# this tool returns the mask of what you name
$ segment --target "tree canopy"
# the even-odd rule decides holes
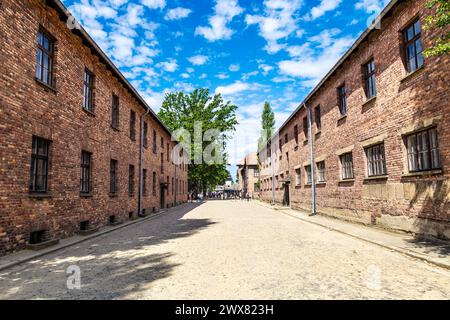
[[[424,52],[425,57],[435,56],[439,56],[450,53],[450,32],[449,28],[450,22],[450,0],[431,0],[426,3],[426,7],[429,9],[434,9],[435,13],[427,17],[425,23],[425,28],[429,30],[432,29],[443,29],[444,34],[436,39],[433,46],[428,48]]]
[[[258,142],[258,150],[260,150],[270,139],[272,135],[275,130],[275,116],[269,102],[266,101],[264,105],[263,111],[261,116],[262,128]]]
[[[227,155],[225,149],[227,140],[229,139],[237,124],[236,111],[237,107],[229,102],[225,102],[220,94],[211,96],[208,89],[203,88],[194,90],[191,94],[187,94],[180,92],[166,94],[164,101],[158,115],[172,133],[183,131],[185,135],[177,138],[184,145],[190,159],[188,176],[191,190],[200,193],[216,187],[217,185],[224,184],[229,174],[226,168],[227,162]],[[198,159],[198,153],[202,154],[206,150],[213,150],[212,154],[216,157],[220,158],[222,161],[209,162],[204,159]],[[212,131],[219,133],[215,135],[209,134]],[[195,140],[200,136],[200,141]],[[218,152],[223,154],[216,154]]]

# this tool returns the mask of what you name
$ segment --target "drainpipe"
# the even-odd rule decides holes
[[[308,108],[304,102],[304,106],[308,113],[309,136],[310,146],[310,161],[311,175],[312,189],[311,187],[312,193],[312,204],[311,215],[315,215],[317,214],[316,209],[316,190],[315,173],[314,152],[314,141],[312,131],[312,112],[311,108]]]
[[[270,145],[271,149],[271,159],[272,177],[272,205],[275,205],[275,180],[274,163],[273,145],[272,141]]]
[[[174,184],[175,182],[174,190],[175,188],[174,199],[174,204],[176,207],[177,203],[177,196],[179,184],[179,182],[177,182],[177,164],[179,161],[178,156],[180,155],[177,155],[176,158],[176,160],[174,164],[175,166],[175,177]]]
[[[138,184],[138,216],[143,216],[142,213],[142,204],[143,178],[142,168],[143,150],[143,118],[150,113],[150,109],[147,109],[145,114],[141,115],[140,117],[139,140],[139,163]]]

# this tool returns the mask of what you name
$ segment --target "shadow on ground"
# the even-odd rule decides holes
[[[174,255],[169,252],[159,252],[157,245],[179,238],[188,237],[197,233],[215,223],[208,219],[182,219],[186,214],[203,203],[193,203],[173,210],[155,219],[146,221],[94,239],[13,268],[0,273],[0,299],[123,299],[130,293],[137,293],[151,287],[153,282],[159,279],[169,277],[178,265],[168,261]],[[67,290],[67,268],[72,265],[80,266],[82,290]]]

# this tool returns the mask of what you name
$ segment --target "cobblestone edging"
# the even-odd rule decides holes
[[[286,210],[294,210],[286,207],[280,207],[268,205],[260,201],[255,201],[258,205],[262,206],[292,217],[302,221],[308,223],[322,227],[328,229],[328,230],[337,232],[369,243],[374,244],[387,249],[392,250],[412,258],[418,259],[437,266],[450,270],[450,259],[444,260],[446,259],[440,259],[438,260],[426,254],[411,250],[400,248],[400,247],[388,244],[355,234],[326,224],[304,218],[298,215],[295,215]],[[341,221],[339,222],[351,224],[349,222]],[[301,211],[295,210],[294,211],[301,213]],[[360,227],[362,226],[355,225],[355,227]]]
[[[39,252],[14,259],[13,254],[9,256],[1,257],[0,260],[0,271],[11,268],[12,267],[58,251],[104,235],[123,228],[139,223],[156,218],[175,209],[181,208],[185,205],[181,205],[167,210],[162,210],[158,213],[124,223],[120,225],[108,228],[109,229],[101,230],[94,234],[86,236],[81,236],[74,239],[75,237],[68,238],[66,243],[61,243],[57,245],[50,247]],[[2,260],[11,260],[11,262],[2,263],[1,259]],[[21,252],[18,252],[17,255],[21,255]]]

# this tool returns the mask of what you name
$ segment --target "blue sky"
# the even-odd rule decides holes
[[[256,150],[261,111],[265,100],[270,102],[276,114],[276,126],[280,126],[289,115],[356,39],[386,4],[388,0],[269,0],[261,1],[227,0],[197,0],[193,1],[175,0],[63,0],[65,4],[140,93],[154,110],[158,112],[165,93],[172,91],[189,92],[198,87],[208,87],[212,93],[220,92],[225,98],[238,106],[239,125],[234,140],[229,143],[229,163],[235,163],[248,152]]]

